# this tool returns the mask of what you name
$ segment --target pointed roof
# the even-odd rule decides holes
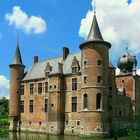
[[[13,64],[19,64],[23,65],[20,51],[18,42],[17,45],[14,58],[13,60]]]
[[[96,14],[94,13],[93,21],[92,22],[90,30],[88,35],[87,40],[88,41],[100,40],[103,41],[103,39],[100,31],[96,17]]]

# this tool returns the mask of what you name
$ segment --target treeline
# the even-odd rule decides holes
[[[5,118],[9,118],[9,100],[4,97],[0,99],[0,119]]]
[[[4,97],[0,99],[0,126],[3,125],[9,125],[9,99],[7,99]]]

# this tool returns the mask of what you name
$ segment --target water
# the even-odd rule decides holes
[[[2,136],[1,134],[0,139],[1,140],[114,140],[114,138],[82,138],[78,136],[63,136],[49,135],[45,134],[33,133],[15,133],[9,132]],[[118,140],[129,140],[129,138],[125,137],[121,137],[123,138],[118,138]]]

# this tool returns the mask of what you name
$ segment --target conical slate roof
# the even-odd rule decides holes
[[[102,40],[103,42],[103,39],[100,31],[96,17],[95,13],[93,19],[91,26],[87,39],[87,41],[89,41]]]
[[[14,58],[13,60],[13,64],[19,64],[23,65],[20,51],[19,46],[19,44],[17,44],[17,45]]]

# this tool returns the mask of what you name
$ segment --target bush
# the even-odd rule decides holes
[[[9,119],[0,119],[0,126],[9,126],[10,122]]]

